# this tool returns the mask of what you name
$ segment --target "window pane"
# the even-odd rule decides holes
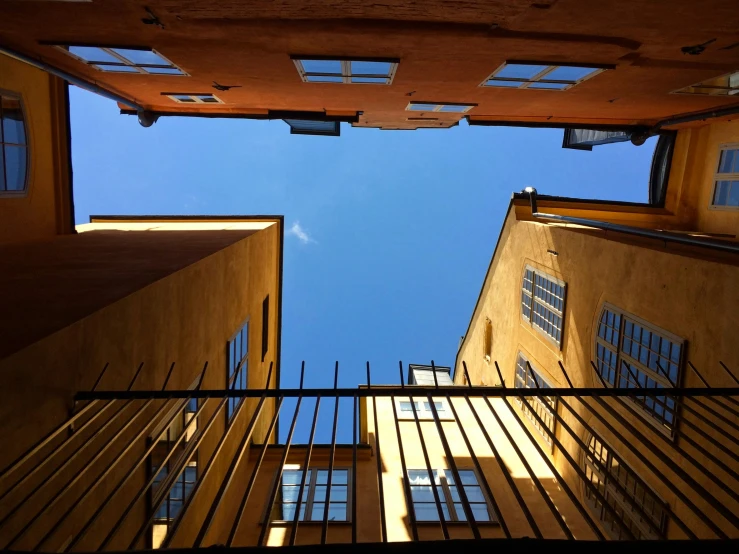
[[[529,80],[549,66],[543,65],[529,65],[509,64],[502,68],[494,77],[518,78],[524,80]]]
[[[471,507],[475,521],[491,521],[490,515],[486,504],[472,504]]]
[[[491,79],[485,84],[488,86],[500,87],[513,88],[518,88],[525,82],[521,81],[505,81],[501,80]]]
[[[411,496],[414,502],[435,502],[433,491],[430,485],[426,486],[411,486]],[[442,491],[438,491],[439,493]]]
[[[728,197],[727,205],[734,207],[739,206],[739,181],[731,181],[731,185]]]
[[[411,485],[430,485],[431,483],[429,478],[428,471],[424,470],[408,470],[409,478]],[[432,474],[434,478],[434,482],[439,486],[440,482],[437,471],[433,469]]]
[[[736,166],[737,164],[735,160],[739,159],[739,150],[722,150],[721,153],[718,172],[721,173],[730,173],[736,170]]]
[[[598,71],[598,69],[591,68],[559,66],[545,76],[544,79],[549,80],[558,80],[575,82],[584,78]]]
[[[469,502],[485,502],[484,496],[480,487],[474,486],[464,486],[465,493]]]
[[[202,102],[207,103],[219,103],[217,99],[211,95],[198,95],[198,97]]]
[[[347,521],[347,503],[336,503],[332,502],[329,504],[329,508],[328,521]]]
[[[4,148],[0,146],[0,191],[5,191],[6,189],[5,177],[4,164]]]
[[[300,484],[302,477],[302,470],[284,470],[282,480],[283,484]],[[310,477],[310,470],[307,478],[308,480]]]
[[[163,68],[159,68],[145,67],[144,70],[151,74],[162,74],[181,75],[185,75],[180,69],[172,67]]]
[[[335,76],[323,76],[309,75],[305,77],[308,82],[325,83],[343,83],[343,78],[339,76],[333,77]]]
[[[5,186],[6,190],[13,191],[21,191],[25,189],[26,173],[26,159],[27,151],[25,147],[8,145],[5,145],[4,149],[5,167],[6,181]]]
[[[187,95],[173,95],[173,98],[180,102],[185,103],[195,103],[195,100],[191,97]]]
[[[462,483],[466,485],[470,484],[471,485],[476,485],[477,481],[475,473],[471,470],[458,470]]]
[[[434,502],[429,504],[414,504],[414,510],[417,521],[439,521],[437,506]],[[448,510],[445,504],[442,506],[442,510],[445,520],[449,520]]]
[[[391,68],[391,63],[387,62],[365,61],[352,61],[350,63],[352,75],[389,75]]]
[[[361,83],[370,84],[387,84],[387,78],[381,77],[352,77],[351,80],[352,83],[361,84]]]
[[[102,71],[112,73],[116,72],[127,73],[141,73],[134,67],[121,64],[122,65],[94,65],[94,67]]]
[[[148,50],[139,50],[116,48],[111,49],[117,54],[122,56],[131,62],[136,65],[144,64],[163,65],[169,66],[171,64],[152,51]]]
[[[444,105],[440,110],[440,112],[459,113],[463,113],[470,107],[465,105]]]
[[[98,47],[74,46],[70,46],[68,49],[69,52],[79,57],[88,62],[109,62],[122,63],[119,59]]]
[[[336,485],[343,484],[347,484],[348,480],[348,470],[342,469],[334,469],[332,480],[332,483]]]
[[[730,186],[730,181],[718,181],[716,184],[714,197],[713,204],[717,206],[723,206],[727,205],[728,201],[728,195]]]
[[[528,88],[533,89],[542,89],[557,90],[561,90],[565,88],[570,85],[559,83],[536,82],[531,84]]]
[[[433,104],[411,104],[408,109],[412,111],[433,111],[435,110],[437,106]]]
[[[307,73],[331,73],[341,75],[342,73],[341,66],[341,62],[337,60],[301,60],[303,70]]]
[[[12,98],[8,98],[2,97],[2,114],[3,118],[2,123],[2,139],[0,142],[10,143],[23,145],[26,144],[26,140],[23,116],[19,100]]]

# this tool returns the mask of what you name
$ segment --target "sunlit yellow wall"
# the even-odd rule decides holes
[[[504,226],[496,254],[484,283],[481,296],[457,359],[455,382],[463,383],[462,361],[466,362],[473,384],[499,384],[494,362],[498,362],[507,386],[513,386],[516,356],[520,350],[552,385],[566,387],[567,383],[557,362],[562,362],[576,387],[599,386],[589,361],[594,360],[594,329],[604,302],[608,302],[686,340],[685,355],[713,386],[731,386],[730,379],[719,365],[720,360],[735,370],[739,369],[739,350],[736,345],[736,330],[739,326],[739,315],[734,307],[739,305],[739,268],[735,265],[683,256],[652,244],[650,248],[603,238],[599,235],[516,219],[516,211],[511,211]],[[567,283],[564,330],[561,350],[521,318],[520,308],[523,271],[527,263]],[[602,435],[654,488],[700,536],[712,536],[663,484],[654,478],[612,434],[601,429]],[[734,502],[690,465],[689,470],[700,483],[736,509]],[[484,330],[486,317],[492,321],[493,333],[491,362],[484,360]],[[662,444],[649,424],[626,414],[627,420],[634,422],[658,445]],[[560,426],[557,434],[579,461],[580,449]],[[575,483],[575,474],[563,456],[556,452],[554,458],[558,467]],[[585,431],[561,405],[559,411],[583,440],[587,438]],[[686,367],[682,368],[684,386],[700,387],[702,382]],[[736,470],[737,464],[716,448],[699,440],[706,448]],[[679,537],[683,535],[675,525],[669,525],[668,536]],[[645,454],[659,467],[663,466],[649,448]],[[714,517],[727,532],[735,533],[722,518]],[[688,444],[680,444],[698,458],[705,458]],[[713,514],[704,501],[695,497],[696,505]],[[576,408],[592,425],[597,423],[581,408]],[[720,435],[698,422],[701,428],[720,439]],[[525,212],[526,205],[515,207]],[[709,462],[712,470],[722,473]]]
[[[23,195],[0,195],[0,244],[34,241],[72,232],[72,220],[69,193],[69,168],[67,135],[66,86],[62,80],[0,53],[0,89],[20,95],[23,103],[30,157],[27,192]]]

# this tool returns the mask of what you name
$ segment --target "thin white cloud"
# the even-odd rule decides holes
[[[301,226],[299,222],[295,221],[287,233],[289,235],[293,235],[299,239],[303,244],[314,243],[316,242]]]

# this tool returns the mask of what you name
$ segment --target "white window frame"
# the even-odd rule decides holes
[[[537,331],[541,336],[561,350],[562,346],[562,342],[565,336],[565,321],[566,303],[568,287],[566,282],[551,275],[527,263],[521,275],[520,288],[520,294],[528,297],[530,301],[529,306],[529,316],[527,317],[523,312],[523,303],[522,296],[519,296],[519,311],[521,320],[526,324]],[[562,296],[562,307],[561,311],[553,306],[545,302],[541,299],[538,299],[543,306],[561,319],[560,332],[561,336],[559,341],[544,331],[544,330],[534,323],[533,313],[537,297],[535,293],[536,285],[536,276],[537,274],[560,286],[564,289]],[[526,289],[524,284],[527,270],[533,272],[531,293]]]
[[[718,155],[715,161],[716,170],[713,176],[713,185],[709,199],[709,204],[708,208],[711,210],[726,211],[735,211],[739,210],[739,206],[717,205],[713,203],[716,193],[716,189],[719,181],[736,181],[732,186],[739,187],[739,172],[729,173],[719,173],[722,152],[729,150],[736,150],[739,157],[739,143],[719,144]]]
[[[203,104],[207,105],[216,104],[224,104],[224,102],[214,94],[208,93],[184,93],[173,92],[169,93],[162,93],[162,95],[177,103],[188,105],[191,104]],[[183,101],[177,98],[177,96],[187,96],[191,98],[192,102]],[[206,102],[201,99],[201,97],[206,96],[215,99],[215,102]]]
[[[312,516],[313,505],[314,503],[316,486],[328,486],[317,484],[318,471],[328,471],[328,467],[316,466],[310,466],[306,469],[310,472],[310,479],[306,479],[303,494],[305,501],[301,501],[300,496],[295,504],[297,513],[300,513],[301,505],[305,505],[305,516]],[[354,477],[351,466],[334,466],[333,471],[339,470],[347,472],[346,495],[346,518],[342,520],[327,520],[331,524],[342,524],[351,523],[353,497],[352,496],[352,480]],[[282,480],[284,471],[305,471],[301,465],[293,464],[286,464],[283,469],[283,474],[278,469],[272,479],[272,485],[277,479]],[[262,518],[263,523],[269,520],[269,524],[292,524],[293,520],[274,519],[270,519],[270,514],[266,512],[269,506],[265,506],[265,512]],[[318,523],[322,522],[322,519],[298,519],[300,525],[305,524]],[[330,505],[330,491],[327,487],[326,493],[328,502]],[[332,487],[337,486],[343,486],[345,485],[332,482]],[[276,503],[271,507],[275,509]],[[299,494],[299,483],[297,489]],[[282,487],[283,483],[278,484]]]
[[[514,389],[538,390],[536,386],[532,387],[528,386],[528,380],[525,382],[523,387],[519,386],[518,367],[518,359],[522,358],[528,374],[529,369],[535,374],[534,381],[542,391],[547,388],[556,388],[549,380],[543,376],[541,371],[532,364],[528,357],[522,352],[518,350],[516,358],[516,365],[513,378],[514,384]],[[551,416],[552,425],[550,429],[552,433],[556,438],[558,423],[555,414],[558,414],[559,404],[557,397],[548,397],[553,404],[553,406],[546,403],[542,398],[529,396],[525,399],[537,412],[540,418],[546,421],[545,417],[536,408],[546,411],[551,412]],[[554,443],[551,437],[541,426],[536,417],[531,414],[520,398],[514,397],[515,401],[519,404],[524,414],[531,422],[543,440],[553,451]]]
[[[416,405],[416,413],[419,420],[434,420],[433,412],[428,405],[429,403],[428,398],[415,398],[414,396],[413,401]],[[453,415],[446,399],[443,399],[431,398],[437,406],[441,403],[441,409],[437,408],[438,417],[440,421],[450,420],[454,420]],[[414,420],[414,414],[412,410],[401,410],[402,405],[411,403],[409,398],[395,398],[396,407],[396,411],[398,415],[398,420]]]
[[[376,85],[385,86],[392,85],[397,69],[399,63],[399,59],[389,58],[371,58],[336,56],[334,57],[322,55],[318,56],[302,55],[297,56],[293,55],[291,58],[302,81],[309,84],[339,85],[343,84],[360,85]],[[387,75],[377,74],[361,74],[353,75],[351,71],[351,62],[370,62],[389,63],[390,67]],[[341,65],[341,75],[333,73],[326,73],[305,71],[302,61],[338,61]],[[342,77],[342,82],[332,81],[326,81],[324,82],[307,80],[309,75]],[[387,81],[383,83],[375,82],[364,83],[358,82],[352,82],[352,77],[383,78]]]
[[[574,63],[508,60],[495,69],[479,86],[485,88],[517,90],[530,90],[550,92],[564,92],[604,72],[614,68],[595,64],[583,63]],[[506,67],[515,65],[546,66],[543,70],[529,78],[510,78],[502,77],[496,78],[502,81],[517,82],[522,83],[517,87],[500,87],[488,84],[496,75]],[[593,69],[594,71],[582,78],[574,81],[554,80],[547,80],[546,76],[561,67],[573,67],[583,69]],[[568,85],[560,89],[546,88],[531,88],[531,85],[538,82],[547,82]]]
[[[175,77],[190,76],[189,74],[158,51],[152,48],[144,47],[136,47],[112,45],[86,44],[58,44],[54,45],[58,50],[88,66],[102,73],[111,74],[138,75],[146,75],[160,77]],[[68,49],[73,47],[83,47],[96,48],[102,50],[119,61],[117,64],[98,61],[89,61],[73,53]],[[122,55],[115,52],[115,48],[120,49],[133,50],[153,53],[162,59],[167,64],[150,64],[136,63]],[[132,67],[137,71],[116,71],[112,70],[108,71],[103,70],[98,66],[117,67]],[[165,69],[176,69],[181,73],[158,73],[145,71],[147,67],[154,69],[158,68]]]

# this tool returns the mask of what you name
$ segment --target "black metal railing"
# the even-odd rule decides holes
[[[411,386],[405,384],[400,363],[400,386],[372,385],[368,362],[364,387],[338,388],[339,363],[335,364],[333,388],[304,388],[304,363],[298,389],[271,389],[272,366],[263,390],[132,390],[133,381],[126,391],[89,391],[77,393],[78,411],[0,473],[0,548],[20,550],[67,552],[149,547],[159,505],[170,497],[177,480],[199,452],[196,482],[179,500],[176,516],[167,521],[160,547],[201,547],[213,544],[207,537],[216,519],[226,532],[216,542],[234,547],[245,525],[259,525],[259,536],[250,547],[269,543],[270,515],[278,499],[283,474],[294,440],[303,400],[315,400],[308,441],[300,444],[303,468],[311,467],[321,400],[333,400],[331,439],[328,449],[328,476],[319,543],[332,542],[328,513],[337,448],[340,399],[350,399],[352,416],[340,425],[351,430],[351,501],[346,510],[352,543],[366,541],[367,531],[358,532],[357,509],[375,512],[379,524],[374,531],[378,542],[389,541],[386,495],[387,464],[398,463],[404,477],[410,474],[408,443],[419,444],[442,538],[449,539],[464,521],[472,540],[488,536],[491,522],[505,538],[641,538],[731,539],[739,537],[739,387],[712,387],[689,361],[705,388],[618,389],[609,387],[573,388],[564,366],[559,366],[570,388],[507,388],[497,363],[500,386],[494,387],[467,386]],[[390,400],[392,424],[371,426],[375,490],[369,500],[357,490],[358,450],[360,446],[360,402],[366,402],[366,414],[378,423],[378,402]],[[435,479],[428,429],[433,429],[459,496],[454,505],[461,511],[452,522]],[[664,433],[649,423],[635,397],[672,396],[678,406],[674,434]],[[477,521],[461,475],[460,458],[481,477],[479,484],[494,517],[487,521]],[[270,442],[287,399],[296,400],[285,441],[280,444],[276,471],[264,469]],[[411,541],[421,540],[430,522],[417,519],[410,479],[403,479],[402,487],[407,509],[406,531]],[[298,501],[284,545],[298,542],[307,472],[303,471],[299,486]],[[228,398],[254,398],[256,403],[239,402],[231,422],[248,409],[251,414],[246,425],[221,424]],[[617,443],[620,454],[611,451],[609,462],[593,453],[587,438],[606,435]],[[200,505],[194,538],[183,545],[178,536],[193,505]],[[542,462],[564,495],[553,495],[533,466]],[[493,459],[503,479],[493,482],[485,478],[482,455]],[[234,502],[233,490],[248,458],[252,467],[245,487]],[[510,497],[526,523],[524,531],[504,507],[500,499]],[[502,450],[512,451],[527,477],[514,476]],[[554,398],[543,405],[552,417],[546,422],[531,401]],[[267,496],[256,498],[257,482],[272,479]],[[656,509],[650,487],[670,493]],[[256,507],[267,515],[263,522],[244,516]],[[451,416],[442,418],[436,403],[441,400],[450,408]],[[395,403],[403,400],[411,410],[401,418]],[[166,476],[150,468],[153,453],[157,454],[156,468],[168,467]],[[416,407],[419,398],[432,415],[424,419]],[[178,435],[162,443],[162,438],[177,423]],[[543,526],[540,514],[549,513],[556,525]],[[739,386],[736,376],[722,363],[723,371]],[[382,457],[389,447],[398,460]],[[548,435],[543,445],[535,433]],[[670,523],[661,525],[655,513]]]

